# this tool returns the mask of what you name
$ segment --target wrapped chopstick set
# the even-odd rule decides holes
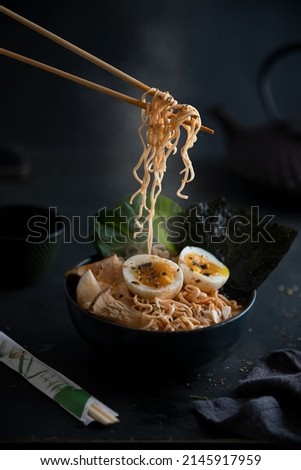
[[[76,384],[58,372],[39,360],[8,336],[0,331],[0,361],[19,374],[31,384],[57,403],[74,416],[86,425],[93,421],[98,421],[105,425],[109,425],[119,422],[117,413],[95,398]]]

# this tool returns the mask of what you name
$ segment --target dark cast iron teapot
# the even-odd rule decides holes
[[[263,185],[267,188],[279,190],[289,193],[301,193],[301,122],[286,121],[282,119],[279,113],[272,94],[269,79],[272,66],[287,54],[301,50],[301,43],[286,46],[274,52],[265,60],[260,69],[258,76],[259,91],[263,105],[270,120],[270,124],[260,127],[249,129],[238,123],[221,108],[211,108],[210,112],[222,125],[226,133],[227,141],[227,158],[229,166],[237,174],[255,183]]]

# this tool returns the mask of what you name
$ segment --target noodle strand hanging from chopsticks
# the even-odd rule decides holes
[[[170,155],[176,153],[181,133],[182,126],[187,134],[185,142],[180,151],[184,167],[180,173],[183,177],[176,196],[186,200],[187,196],[182,193],[186,184],[194,179],[195,173],[188,152],[193,146],[197,139],[197,134],[201,128],[201,119],[198,111],[192,105],[180,105],[169,93],[151,88],[142,96],[142,101],[146,103],[146,108],[141,111],[141,119],[142,123],[139,129],[139,133],[143,147],[143,151],[139,160],[133,170],[134,177],[141,186],[132,196],[130,201],[132,204],[136,197],[141,196],[141,201],[135,223],[137,228],[136,236],[144,232],[148,232],[147,246],[149,255],[151,253],[153,241],[153,229],[152,224],[155,213],[155,207],[157,199],[162,189],[162,182],[167,166],[167,160]],[[151,102],[145,102],[150,93],[154,95]]]

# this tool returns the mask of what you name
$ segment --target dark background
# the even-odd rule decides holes
[[[108,2],[96,1],[25,1],[8,1],[4,5],[148,84],[170,92],[181,102],[191,103],[200,110],[205,125],[216,128],[215,138],[203,136],[196,152],[201,156],[205,151],[216,155],[224,152],[223,132],[207,111],[211,106],[220,105],[242,123],[252,126],[265,124],[267,119],[257,88],[258,71],[265,58],[276,49],[301,40],[301,3],[297,0],[187,0],[121,1]],[[129,161],[130,168],[140,151],[140,142],[136,135],[139,118],[138,109],[56,77],[1,56],[1,141],[8,144],[17,143],[26,147],[31,144],[70,145],[99,150],[102,159]],[[140,93],[105,72],[1,14],[0,46],[32,57],[102,84],[139,97]],[[273,91],[283,117],[296,118],[299,112],[301,68],[300,53],[285,58],[273,72]]]
[[[215,129],[215,135],[200,134],[197,144],[191,153],[198,177],[188,188],[188,194],[193,201],[222,194],[218,186],[226,179],[227,151],[224,129],[209,110],[213,107],[221,107],[241,124],[254,128],[270,124],[259,94],[257,80],[261,65],[272,52],[288,45],[301,42],[301,3],[297,0],[243,0],[203,0],[127,1],[117,0],[113,2],[85,1],[20,2],[7,0],[4,5],[148,84],[170,92],[179,102],[192,104],[199,109],[204,124]],[[31,166],[31,193],[26,185],[9,186],[1,180],[1,197],[4,202],[19,202],[20,196],[24,202],[35,202],[37,198],[46,204],[57,205],[67,215],[93,214],[97,208],[118,203],[121,198],[137,189],[131,171],[140,154],[141,145],[137,132],[140,120],[140,112],[138,108],[2,56],[0,77],[1,105],[0,144],[17,147],[27,158]],[[4,47],[134,96],[140,97],[141,92],[9,18],[1,14],[0,45]],[[298,119],[300,115],[301,53],[288,55],[271,70],[272,91],[280,113],[284,119]],[[179,181],[178,173],[182,167],[179,157],[170,161],[163,189],[164,194],[174,197]],[[237,188],[223,183],[223,195],[231,199],[236,199]],[[252,185],[246,188],[251,192],[249,203],[256,204],[256,186]],[[97,184],[91,184],[90,176],[99,174]],[[122,173],[116,185],[116,172],[122,165]],[[39,192],[33,192],[35,183],[39,184]],[[63,198],[57,195],[60,190],[64,192]],[[84,197],[86,208],[81,211]]]

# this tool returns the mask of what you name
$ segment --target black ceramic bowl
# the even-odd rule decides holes
[[[236,342],[246,328],[247,320],[256,296],[256,292],[244,293],[234,292],[228,293],[243,305],[243,311],[236,316],[222,323],[206,328],[180,332],[157,332],[134,329],[122,326],[109,322],[89,313],[79,306],[75,299],[78,277],[72,276],[65,280],[65,294],[68,310],[75,328],[81,337],[99,354],[103,362],[109,362],[120,366],[124,365],[128,368],[134,368],[139,367],[156,370],[188,370],[208,363],[221,356],[226,356],[230,349]],[[95,257],[86,260],[79,264],[83,265],[96,261]]]
[[[0,280],[0,288],[6,288],[23,287],[34,283],[41,279],[46,273],[57,255],[60,244],[63,240],[64,226],[62,217],[58,215],[55,207],[42,207],[26,204],[19,205],[6,205],[0,207],[0,257],[1,261]]]

